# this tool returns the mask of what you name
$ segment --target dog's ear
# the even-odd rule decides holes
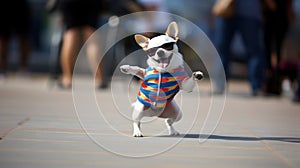
[[[149,38],[139,34],[138,34],[134,36],[137,43],[137,44],[143,48],[143,50],[146,50],[148,46],[150,38],[149,40]]]
[[[178,26],[176,22],[172,22],[168,25],[167,32],[166,30],[165,34],[175,39],[176,40],[178,40]]]

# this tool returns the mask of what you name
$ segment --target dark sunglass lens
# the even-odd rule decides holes
[[[173,50],[174,43],[173,42],[171,43],[167,43],[161,46],[161,48],[168,50]]]
[[[149,49],[146,51],[149,56],[154,56],[156,52],[157,48],[152,48],[150,49]]]
[[[173,47],[175,43],[173,42],[169,43],[167,43],[162,45],[159,47],[157,47],[151,48],[146,51],[149,56],[154,56],[156,52],[159,48],[162,48],[166,50],[173,50]]]

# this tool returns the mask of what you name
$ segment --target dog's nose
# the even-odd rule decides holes
[[[165,54],[164,51],[160,50],[157,52],[157,55],[160,57],[164,57]]]

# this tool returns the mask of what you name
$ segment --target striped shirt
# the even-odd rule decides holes
[[[181,66],[171,71],[173,72],[160,72],[154,68],[150,67],[145,70],[145,74],[143,83],[141,85],[140,89],[138,93],[137,98],[141,103],[147,106],[153,107],[160,108],[164,107],[172,101],[174,97],[180,89],[180,86],[183,81],[188,78],[188,74],[187,74],[182,66]]]

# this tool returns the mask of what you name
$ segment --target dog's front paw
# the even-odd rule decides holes
[[[120,68],[121,72],[125,73],[126,74],[130,74],[130,65],[122,65]]]
[[[193,79],[196,80],[201,80],[202,79],[204,75],[203,74],[201,71],[195,71],[197,72],[193,72],[192,76],[193,74]]]

